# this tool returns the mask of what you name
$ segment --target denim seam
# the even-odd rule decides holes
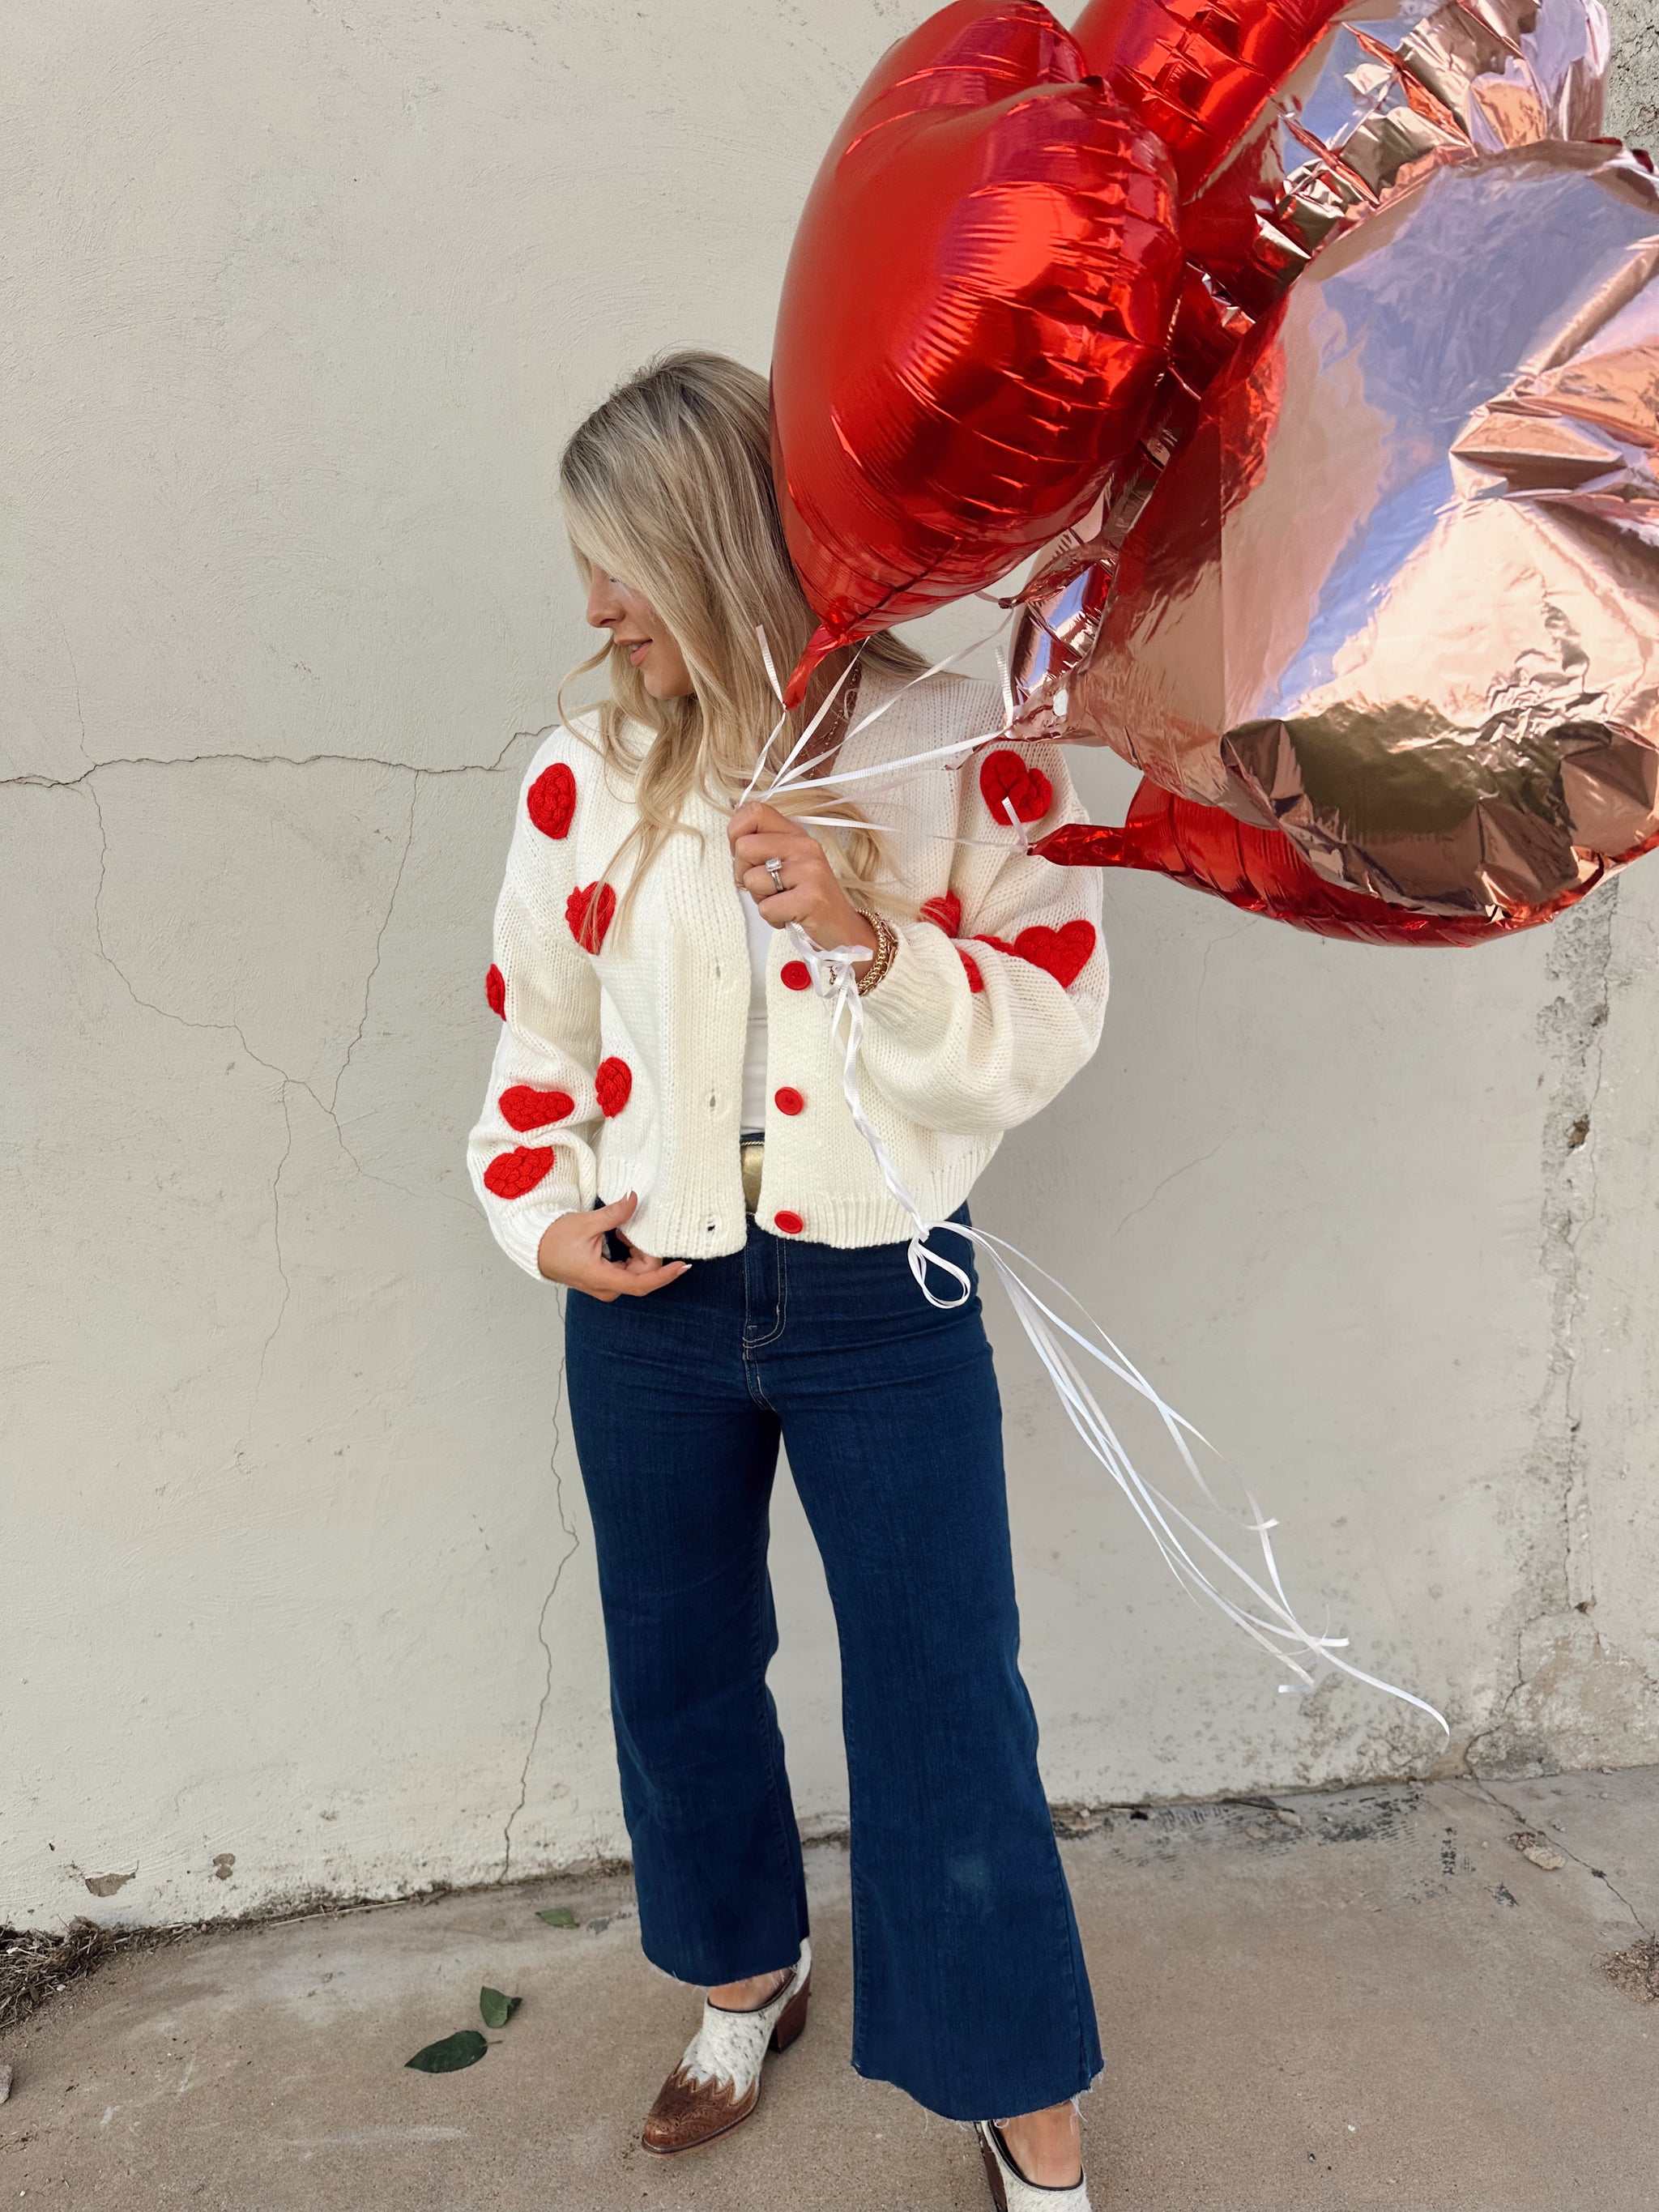
[[[759,1351],[775,1344],[782,1335],[787,1323],[787,1245],[777,1240],[775,1256],[777,1273],[776,1321],[769,1334],[745,1340],[744,1348],[745,1356],[751,1351]]]
[[[1087,2063],[1078,1973],[1080,1954],[1080,1937],[1074,1923],[1074,1913],[1057,1843],[1051,1839],[1051,1850],[1054,1876],[1050,1892],[1058,1911],[1060,1933],[1070,1967],[1066,1979],[1069,1991],[1078,2062],[1082,2076],[1076,2094],[1087,2087],[1093,2078]]]
[[[849,1827],[849,1893],[854,1974],[854,2032],[849,2060],[855,2071],[862,2073],[869,2005],[866,1990],[868,1946],[863,1898],[864,1886],[856,1829],[856,1809],[861,1799],[857,1778],[861,1762],[855,1747],[856,1732],[843,1709],[843,1742],[848,1776]]]
[[[754,1612],[752,1626],[751,1651],[759,1722],[767,1747],[768,1789],[775,1818],[775,1841],[780,1851],[784,1887],[793,1909],[799,1904],[793,1858],[788,1845],[788,1833],[777,1768],[777,1739],[775,1727],[767,1709],[763,1627],[768,1577],[769,1543],[757,1546]]]

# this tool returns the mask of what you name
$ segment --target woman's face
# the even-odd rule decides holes
[[[615,647],[624,653],[639,671],[645,690],[651,697],[663,701],[691,696],[695,689],[680,647],[648,601],[634,588],[594,565],[592,568],[585,617],[591,626],[608,632]]]

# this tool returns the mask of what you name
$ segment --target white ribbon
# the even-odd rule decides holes
[[[1264,1517],[1252,1493],[1240,1482],[1248,1514],[1234,1516],[1218,1500],[1194,1455],[1194,1446],[1225,1463],[1198,1430],[1170,1406],[1071,1294],[1016,1248],[990,1233],[951,1220],[928,1223],[863,1109],[857,1071],[865,1023],[855,971],[874,956],[864,945],[820,948],[797,922],[787,933],[810,971],[814,991],[828,1003],[831,1033],[842,1042],[842,1085],[855,1126],[871,1150],[884,1184],[915,1226],[908,1248],[909,1269],[927,1302],[942,1311],[959,1308],[974,1294],[969,1271],[930,1247],[930,1238],[942,1231],[962,1238],[990,1261],[1078,1436],[1122,1492],[1177,1582],[1195,1599],[1206,1598],[1294,1677],[1280,1692],[1304,1695],[1316,1686],[1320,1668],[1328,1667],[1422,1711],[1450,1736],[1444,1717],[1425,1699],[1362,1669],[1341,1656],[1348,1638],[1316,1633],[1303,1626],[1285,1589],[1271,1539],[1277,1521]],[[1262,1557],[1257,1572],[1238,1563],[1199,1522],[1139,1474],[1090,1386],[1079,1354],[1085,1355],[1152,1407],[1186,1471],[1205,1500],[1257,1539]],[[788,774],[828,699],[768,790],[849,781],[913,768],[942,755],[965,755],[984,738],[823,779]],[[1061,1317],[1013,1264],[1017,1261],[1079,1315],[1082,1329]],[[937,1295],[929,1280],[934,1268],[955,1286],[955,1295]],[[1029,850],[1025,828],[1006,801],[1010,823]],[[855,726],[854,735],[894,702],[890,699]],[[763,653],[775,690],[777,678],[763,635]]]
[[[1265,1517],[1247,1487],[1245,1528],[1258,1540],[1262,1557],[1259,1575],[1236,1561],[1193,1517],[1140,1475],[1090,1387],[1077,1354],[1085,1354],[1152,1407],[1188,1474],[1206,1502],[1225,1513],[1194,1456],[1194,1446],[1214,1454],[1214,1447],[1162,1396],[1073,1296],[1016,1248],[988,1232],[951,1220],[928,1223],[863,1109],[857,1074],[864,1020],[855,970],[874,956],[863,945],[820,949],[798,923],[787,933],[811,973],[814,990],[829,1003],[831,1031],[842,1043],[842,1086],[854,1124],[868,1145],[888,1190],[915,1225],[907,1252],[911,1272],[927,1302],[943,1311],[960,1307],[973,1295],[973,1281],[966,1269],[931,1248],[929,1239],[941,1231],[964,1239],[991,1262],[1079,1437],[1124,1494],[1177,1581],[1192,1596],[1207,1598],[1295,1678],[1280,1690],[1302,1695],[1316,1687],[1319,1667],[1326,1665],[1426,1713],[1450,1736],[1445,1718],[1425,1699],[1360,1668],[1340,1656],[1349,1639],[1304,1628],[1285,1589],[1270,1536],[1278,1522]],[[1013,1262],[1018,1261],[1076,1310],[1085,1328],[1074,1328],[1040,1297]],[[957,1286],[955,1295],[939,1296],[930,1284],[929,1269],[938,1269]],[[1243,1589],[1233,1595],[1215,1576],[1229,1577]]]

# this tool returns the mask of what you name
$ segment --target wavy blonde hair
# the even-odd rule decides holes
[[[640,881],[670,836],[683,829],[682,810],[694,789],[729,807],[739,799],[779,714],[756,631],[763,629],[780,676],[790,670],[817,624],[788,556],[772,473],[768,385],[756,372],[716,353],[685,350],[661,356],[620,386],[576,429],[562,453],[558,484],[577,568],[586,585],[595,569],[623,580],[648,601],[678,641],[694,684],[691,697],[654,700],[625,654],[608,642],[564,679],[606,667],[611,696],[597,704],[598,746],[609,769],[630,784],[638,819],[604,873],[631,862],[617,918],[623,922]],[[896,904],[902,889],[890,878],[880,838],[851,828],[824,841],[836,873],[872,903]],[[844,652],[826,660],[773,748],[780,765],[847,664]],[[921,658],[888,632],[865,642],[861,665],[905,677],[922,670]],[[859,810],[817,791],[779,799],[780,811],[854,817]],[[560,717],[571,727],[561,685]]]

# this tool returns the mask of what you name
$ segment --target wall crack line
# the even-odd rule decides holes
[[[197,1020],[143,997],[109,950],[104,932],[101,908],[106,878],[108,845],[106,825],[96,790],[88,784],[88,792],[98,819],[100,845],[99,873],[94,900],[94,933],[100,958],[122,983],[134,1004],[180,1026],[206,1032],[228,1032],[234,1036],[248,1059],[276,1077],[283,1085],[291,1084],[306,1091],[325,1114],[330,1110],[306,1079],[293,1075],[253,1050],[240,1024],[232,1020]]]
[[[419,786],[417,777],[411,773],[409,811],[404,842],[384,915],[375,940],[372,963],[365,980],[361,1015],[332,1085],[327,1111],[335,1118],[340,1089],[366,1027],[374,983],[381,964],[384,943],[392,919],[413,843],[416,811]],[[335,1127],[343,1147],[358,1165],[345,1143],[336,1117]]]
[[[269,1353],[281,1328],[291,1295],[291,1285],[283,1253],[280,1213],[280,1188],[283,1174],[293,1150],[294,1133],[288,1100],[288,1086],[284,1085],[281,1097],[289,1140],[277,1163],[271,1182],[272,1230],[276,1264],[283,1288],[277,1312],[262,1347],[248,1418],[236,1456],[240,1462],[247,1442],[264,1382]]]
[[[258,766],[276,765],[302,768],[322,763],[376,768],[437,778],[476,775],[492,775],[501,772],[516,745],[544,734],[544,731],[518,731],[505,743],[494,761],[433,766],[366,755],[320,751],[297,757],[282,754],[250,755],[234,750],[175,757],[113,757],[93,763],[75,777],[55,777],[31,771],[0,778],[0,787],[16,787],[51,789],[75,789],[88,782],[104,769],[116,768],[176,769],[234,762]]]
[[[1510,1614],[1514,1678],[1496,1711],[1464,1747],[1468,1763],[1490,1739],[1499,1739],[1498,1769],[1522,1759],[1549,1765],[1549,1752],[1539,1724],[1515,1711],[1532,1686],[1528,1633],[1594,1609],[1594,1571],[1585,1455],[1580,1439],[1582,1419],[1581,1337],[1588,1295],[1583,1241],[1598,1219],[1598,1107],[1603,1076],[1613,933],[1620,889],[1615,881],[1563,917],[1553,930],[1547,970],[1556,993],[1537,1018],[1549,1090],[1542,1133],[1538,1263],[1547,1304],[1544,1378],[1531,1410],[1534,1434],[1523,1466],[1526,1487],[1548,1516],[1523,1564]],[[1556,1544],[1547,1557],[1547,1529],[1553,1526]]]
[[[1224,1136],[1206,1153],[1173,1170],[1158,1182],[1147,1197],[1124,1214],[1109,1233],[1109,1243],[1115,1238],[1130,1221],[1146,1211],[1164,1191],[1176,1180],[1211,1160],[1231,1139]]]

